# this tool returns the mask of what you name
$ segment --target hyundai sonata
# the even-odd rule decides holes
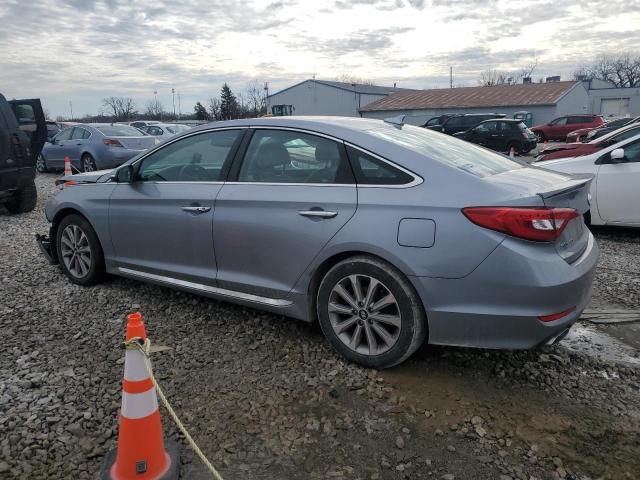
[[[561,338],[580,315],[588,301],[598,254],[597,244],[582,220],[589,207],[587,196],[591,177],[557,173],[530,166],[440,133],[403,124],[401,119],[380,120],[331,117],[277,117],[212,123],[193,129],[133,158],[115,170],[65,176],[66,186],[47,203],[46,215],[51,224],[49,235],[37,237],[51,263],[58,263],[71,282],[91,286],[108,273],[232,301],[311,322],[317,320],[332,346],[351,361],[374,367],[390,367],[408,358],[423,343],[494,348],[530,348]]]

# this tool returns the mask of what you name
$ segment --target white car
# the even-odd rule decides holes
[[[595,176],[590,189],[591,201],[590,220],[593,225],[612,225],[640,227],[640,134],[606,148],[585,156],[549,160],[539,164],[534,164],[546,169],[567,173],[580,173],[591,174]]]
[[[164,138],[168,138],[191,129],[189,126],[181,124],[155,123],[156,124],[139,127],[140,130],[147,134],[164,139]]]

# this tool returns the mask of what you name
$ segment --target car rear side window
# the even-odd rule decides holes
[[[485,177],[517,169],[523,168],[523,165],[504,156],[487,150],[465,141],[425,129],[408,125],[404,125],[401,129],[390,126],[370,130],[369,134],[418,153],[430,159],[479,177]]]
[[[168,181],[192,182],[197,181],[223,181],[223,173],[241,133],[241,130],[222,130],[211,132],[207,132],[182,138],[152,153],[143,159],[137,176],[139,181],[153,181],[157,182]]]
[[[353,147],[347,147],[348,154],[353,168],[357,183],[360,185],[405,185],[410,183],[415,180],[413,176],[386,162]]]
[[[270,183],[347,184],[354,183],[353,175],[342,144],[329,139],[297,131],[260,129],[255,131],[247,150],[238,175],[238,181],[243,182]]]
[[[142,136],[142,134],[137,128],[127,125],[112,125],[108,126],[102,126],[96,127],[100,132],[109,137],[125,137]]]

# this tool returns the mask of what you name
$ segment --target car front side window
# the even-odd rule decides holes
[[[190,182],[204,181],[215,182],[224,180],[223,173],[231,159],[232,154],[240,137],[242,130],[221,130],[219,131],[207,132],[189,136],[167,145],[144,158],[136,176],[136,181],[144,181],[163,182],[167,181]]]
[[[54,139],[55,142],[63,141],[71,139],[71,136],[74,129],[74,127],[70,127],[70,128],[65,129],[58,133]]]

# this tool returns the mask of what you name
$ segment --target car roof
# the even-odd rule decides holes
[[[523,121],[522,119],[502,118],[494,118],[485,120],[484,121],[480,123],[485,123],[494,121],[498,121],[514,123],[523,123]]]

